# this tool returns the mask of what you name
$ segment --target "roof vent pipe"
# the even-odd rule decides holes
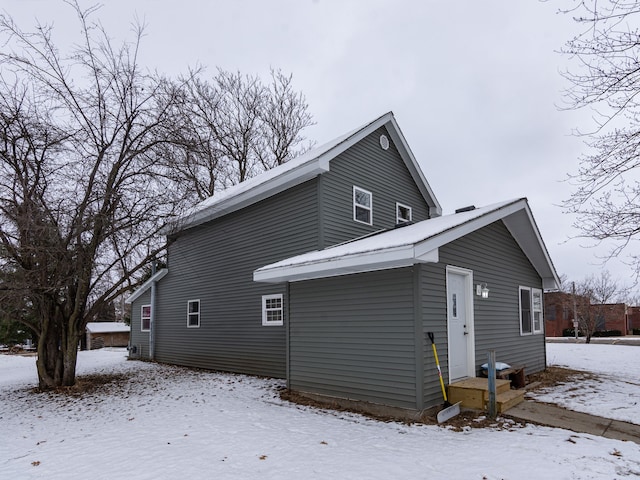
[[[456,214],[475,210],[477,208],[473,205],[465,207],[461,208],[460,208],[456,210],[455,211]]]

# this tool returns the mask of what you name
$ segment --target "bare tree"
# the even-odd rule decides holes
[[[609,253],[611,257],[619,255],[640,232],[640,184],[637,180],[637,168],[640,164],[640,98],[640,35],[636,26],[639,20],[640,4],[634,0],[619,0],[597,1],[577,1],[575,8],[565,12],[572,15],[583,31],[565,45],[563,52],[575,62],[575,67],[563,75],[571,84],[565,95],[568,108],[577,109],[587,108],[592,111],[595,124],[593,131],[579,133],[587,138],[588,152],[581,157],[578,172],[570,176],[577,189],[564,204],[567,211],[577,214],[576,226],[584,236],[596,240],[613,239],[615,245]],[[640,257],[627,250],[638,274],[640,274]]]
[[[291,75],[287,76],[280,71],[271,71],[271,84],[266,85],[257,77],[219,70],[211,81],[202,78],[201,72],[193,72],[178,85],[168,86],[175,93],[170,96],[180,98],[179,102],[174,103],[174,114],[186,127],[180,133],[186,137],[178,139],[162,153],[162,162],[167,168],[167,174],[197,201],[211,197],[220,191],[283,163],[300,154],[311,146],[306,143],[301,131],[313,124],[304,96],[293,89]]]
[[[130,280],[149,260],[164,249],[157,236],[166,216],[175,213],[178,206],[163,176],[158,175],[155,150],[169,139],[180,126],[166,115],[175,100],[167,98],[160,79],[139,69],[137,59],[143,27],[136,27],[134,42],[114,45],[99,23],[90,21],[96,9],[81,10],[77,4],[72,4],[78,17],[82,37],[67,57],[56,49],[50,26],[41,25],[32,33],[21,30],[8,15],[0,16],[1,51],[0,56],[0,240],[6,269],[12,273],[12,282],[4,289],[4,298],[21,298],[32,313],[24,319],[39,338],[37,366],[40,386],[44,388],[74,384],[78,342],[87,322],[106,304],[131,287]]]
[[[576,304],[577,316],[580,329],[586,337],[586,343],[590,343],[592,336],[599,328],[601,323],[605,317],[606,305],[617,302],[625,297],[627,293],[627,289],[612,278],[609,272],[605,270],[601,272],[599,276],[592,275],[575,284],[575,291],[572,296],[577,299]]]
[[[37,369],[41,389],[74,384],[78,344],[88,321],[107,309],[112,315],[114,302],[146,277],[146,266],[166,249],[161,231],[168,219],[230,184],[238,183],[303,151],[301,130],[312,123],[303,95],[292,90],[291,77],[274,70],[271,85],[265,87],[258,78],[220,71],[211,84],[200,79],[200,70],[175,81],[141,70],[137,59],[144,27],[135,24],[133,41],[115,45],[99,23],[92,20],[98,7],[82,10],[77,3],[68,2],[76,13],[82,36],[67,56],[57,50],[51,26],[38,24],[35,32],[22,31],[8,15],[0,15],[0,239],[0,313],[13,311],[38,339]]]
[[[597,240],[614,239],[615,246],[610,253],[611,257],[619,255],[640,232],[640,184],[637,180],[637,168],[640,164],[640,37],[637,26],[640,16],[640,4],[634,0],[577,1],[575,8],[567,11],[584,30],[567,43],[563,50],[575,63],[575,68],[564,74],[571,84],[566,94],[567,107],[575,109],[589,108],[593,113],[595,127],[593,131],[580,133],[587,138],[588,153],[581,157],[578,172],[570,176],[577,188],[564,205],[567,211],[577,214],[576,226],[584,236]],[[629,251],[637,273],[640,273],[640,256]]]

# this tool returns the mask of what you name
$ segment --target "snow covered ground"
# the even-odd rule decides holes
[[[565,408],[613,419],[620,420],[640,425],[640,346],[592,344],[547,344],[547,364],[595,373],[594,378],[588,378],[578,382],[574,381],[543,391],[528,395],[538,401],[557,404]]]
[[[285,403],[276,394],[281,381],[186,369],[126,360],[124,350],[102,350],[79,353],[79,375],[102,372],[121,376],[119,380],[80,397],[31,393],[36,380],[34,357],[0,356],[0,478],[31,479],[263,479],[506,479],[603,479],[626,478],[640,475],[640,445],[550,428],[512,424],[509,428],[467,429],[460,433],[444,427],[381,422],[352,414],[321,410]],[[545,400],[587,409],[604,416],[638,422],[638,405],[619,408],[624,399],[628,405],[640,397],[640,348],[632,346],[548,344],[549,363],[596,372],[603,382],[568,392],[565,386],[546,392]]]

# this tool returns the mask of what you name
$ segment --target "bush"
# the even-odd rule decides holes
[[[573,328],[567,328],[562,331],[562,336],[565,337],[575,337],[575,332]],[[578,334],[578,336],[584,336],[583,331],[582,333],[579,329]]]
[[[632,330],[632,334],[635,335],[640,335],[640,328],[635,328]]]
[[[594,332],[592,336],[595,337],[610,337],[621,336],[622,332],[619,330],[606,330],[604,331],[598,331]]]

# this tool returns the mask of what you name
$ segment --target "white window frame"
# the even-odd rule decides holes
[[[543,297],[543,293],[541,289],[523,286],[519,286],[518,293],[519,314],[520,330],[521,336],[543,334],[544,330],[544,314],[543,310],[544,306]],[[523,331],[522,304],[522,296],[521,292],[524,290],[529,292],[529,303],[530,325],[531,331]],[[538,295],[540,300],[538,306],[535,305],[534,296]],[[538,314],[538,321],[536,321],[536,314]]]
[[[353,220],[357,222],[369,225],[373,225],[373,196],[371,192],[357,186],[353,186]],[[364,194],[368,195],[370,205],[368,206],[356,202],[356,192],[364,193]],[[369,222],[366,222],[357,218],[357,209],[359,208],[368,211],[369,215]]]
[[[412,207],[411,207],[407,205],[396,202],[396,224],[408,223],[412,221]],[[402,218],[400,215],[400,209],[406,209],[408,212],[408,219]]]
[[[141,322],[140,326],[141,328],[141,332],[148,332],[150,331],[151,319],[151,305],[149,304],[144,304],[146,305],[141,305]],[[145,329],[146,328],[143,328],[145,318],[148,319],[149,323],[149,328]],[[144,316],[144,309],[148,307],[149,309],[149,316]]]
[[[200,299],[187,300],[187,318],[186,316],[187,324],[187,328],[200,328],[200,322],[201,308]],[[190,308],[191,304],[197,304],[198,306],[197,312],[191,312]],[[190,319],[197,314],[197,324],[192,325]]]
[[[284,318],[284,311],[283,294],[272,294],[268,295],[262,295],[262,326],[282,326]],[[281,306],[277,308],[269,308],[266,303],[270,300],[279,300]],[[272,321],[274,320],[269,320],[269,312],[277,312],[280,311],[280,320]]]

